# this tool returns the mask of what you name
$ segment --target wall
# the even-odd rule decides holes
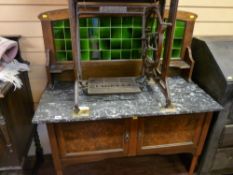
[[[50,10],[54,9],[58,9],[67,8],[67,0],[42,0],[44,1],[36,0],[0,0],[0,35],[5,35],[18,34],[22,36],[20,43],[20,47],[22,52],[23,58],[31,62],[31,70],[29,74],[33,95],[34,103],[37,104],[44,89],[47,81],[46,77],[45,68],[45,57],[43,39],[41,27],[40,23],[37,17],[39,13]],[[180,0],[180,10],[190,11],[198,14],[198,18],[194,32],[194,35],[198,36],[205,35],[233,35],[233,0]],[[44,126],[40,126],[41,139],[44,145],[48,144],[46,133],[42,132],[44,130]],[[46,149],[45,152],[50,152],[46,145]]]

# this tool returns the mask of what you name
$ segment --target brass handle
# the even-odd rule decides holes
[[[125,141],[126,143],[129,142],[129,133],[130,132],[126,131],[125,136]]]

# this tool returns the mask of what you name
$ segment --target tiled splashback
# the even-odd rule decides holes
[[[105,60],[128,59],[140,59],[141,55],[141,43],[142,25],[141,17],[121,16],[123,17],[106,17],[84,18],[80,19],[80,28],[81,56],[81,60],[85,61],[92,60]],[[71,38],[69,20],[61,20],[52,22],[53,28],[54,40],[56,56],[57,61],[68,61],[72,60],[72,53]],[[185,27],[185,22],[177,20],[176,25],[174,40],[172,51],[172,58],[176,59],[180,57]],[[157,26],[153,23],[150,25],[154,28]],[[152,52],[149,51],[148,55],[152,55]]]

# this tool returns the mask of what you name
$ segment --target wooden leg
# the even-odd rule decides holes
[[[39,136],[37,130],[37,125],[35,125],[34,136],[34,141],[36,149],[35,153],[36,157],[36,160],[34,166],[32,170],[32,174],[37,174],[37,172],[41,166],[44,161],[43,150],[42,145],[41,147]]]
[[[193,175],[195,169],[198,161],[199,156],[195,155],[194,155],[192,159],[191,165],[189,171],[188,175]]]
[[[199,141],[197,145],[197,148],[195,154],[194,153],[193,157],[189,171],[189,175],[193,175],[194,172],[198,162],[198,159],[202,152],[205,142],[208,132],[212,118],[212,113],[207,113],[205,116],[205,118],[203,124],[201,133]]]
[[[61,171],[56,171],[56,175],[63,175],[63,172]]]
[[[63,175],[61,161],[59,155],[58,144],[57,142],[55,133],[54,128],[54,124],[47,124],[48,133],[51,147],[52,152],[52,156],[55,169],[57,175]]]

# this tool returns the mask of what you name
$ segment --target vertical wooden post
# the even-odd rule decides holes
[[[198,144],[194,155],[193,156],[193,157],[189,171],[189,175],[193,175],[194,172],[198,162],[198,159],[202,152],[205,142],[208,132],[211,122],[212,118],[212,113],[206,113],[205,120],[204,119],[201,135],[199,139],[199,143]]]
[[[55,169],[57,175],[63,175],[61,161],[59,156],[60,154],[59,155],[59,150],[57,141],[55,132],[54,128],[54,124],[47,124],[48,133],[51,147],[52,152],[52,156]]]
[[[128,155],[131,156],[135,156],[137,153],[137,148],[138,136],[137,132],[138,134],[138,118],[136,117],[132,117],[132,119],[130,119],[130,133],[129,148],[130,148],[128,152]]]

